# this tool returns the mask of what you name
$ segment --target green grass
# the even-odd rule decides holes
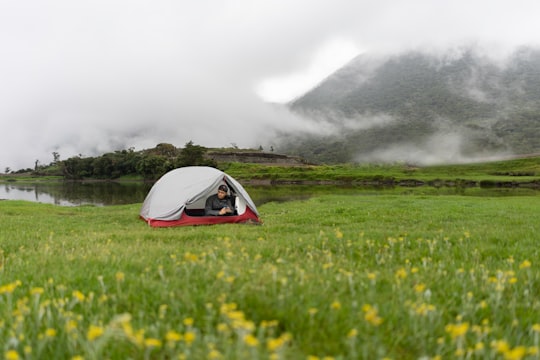
[[[237,179],[243,180],[262,179],[288,181],[337,181],[348,182],[393,180],[397,181],[412,179],[423,181],[446,180],[495,181],[516,181],[520,182],[537,180],[540,175],[540,156],[510,160],[480,163],[430,166],[415,166],[408,164],[353,164],[306,166],[289,167],[285,166],[274,166],[234,163],[224,165],[222,169]]]
[[[540,174],[540,156],[533,157],[468,164],[453,164],[430,166],[419,166],[401,163],[389,164],[352,164],[297,166],[288,166],[242,163],[228,163],[220,164],[219,168],[240,181],[261,180],[279,182],[329,182],[348,183],[417,180],[426,182],[443,180],[448,181],[465,180],[479,182],[525,182],[538,181]],[[7,182],[29,182],[61,180],[61,177],[56,176],[4,175],[0,175],[0,183]],[[114,181],[142,181],[142,177],[135,175],[127,175]]]
[[[538,358],[540,327],[540,279],[538,255],[540,196],[474,197],[473,196],[389,195],[328,195],[287,203],[270,202],[259,208],[265,225],[228,225],[153,229],[137,218],[140,205],[100,207],[64,207],[15,201],[0,201],[0,340],[6,358],[69,359],[79,356],[85,359],[161,359],[182,358],[205,359],[337,359]]]

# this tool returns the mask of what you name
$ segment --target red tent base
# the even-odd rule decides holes
[[[151,219],[147,219],[141,218],[153,227],[164,227],[185,226],[208,225],[231,223],[242,223],[261,224],[261,220],[257,216],[250,208],[246,208],[246,212],[241,215],[227,216],[190,216],[183,212],[179,219],[170,221]]]

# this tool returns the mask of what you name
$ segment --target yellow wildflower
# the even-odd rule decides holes
[[[348,338],[355,338],[357,336],[358,332],[357,330],[353,328],[353,329],[350,330],[347,335]]]
[[[17,285],[16,281],[15,283],[5,284],[7,285],[0,286],[0,294],[9,294],[13,293],[13,292],[17,286]]]
[[[167,332],[165,337],[168,342],[176,342],[181,340],[182,339],[182,335],[175,331],[171,330]]]
[[[383,320],[383,319],[378,316],[378,312],[377,309],[368,304],[364,304],[362,308],[365,314],[364,317],[365,320],[372,325],[377,326],[381,324]]]
[[[407,271],[403,268],[401,268],[396,271],[395,276],[398,279],[403,279],[407,277]]]
[[[218,332],[227,332],[229,329],[228,325],[224,323],[221,323],[217,325],[217,328]]]
[[[87,339],[90,341],[92,341],[102,336],[104,332],[104,330],[102,327],[93,325],[90,325],[90,326],[87,333]]]
[[[208,355],[208,359],[212,359],[210,360],[216,359],[220,359],[222,358],[222,354],[218,351],[216,349],[212,349],[209,353]]]
[[[504,359],[507,360],[520,360],[525,356],[527,355],[527,349],[523,346],[518,346],[504,353]]]
[[[528,260],[524,260],[519,266],[520,269],[530,268],[531,266],[531,262]]]
[[[286,342],[290,340],[290,334],[286,333],[284,334],[278,338],[272,339],[268,339],[267,342],[267,349],[272,352],[276,351],[283,346]]]
[[[331,304],[331,308],[334,310],[339,310],[341,307],[341,303],[338,301],[336,300]]]
[[[191,252],[186,252],[184,255],[184,259],[187,261],[192,262],[196,262],[198,260],[198,256],[195,254],[189,253]]]
[[[373,272],[368,272],[367,277],[368,279],[374,281],[372,280],[376,280],[377,274]]]
[[[47,330],[46,328],[45,335],[47,337],[55,337],[57,332],[56,331],[56,330],[52,328],[48,328]]]
[[[509,345],[508,344],[505,340],[498,340],[493,342],[492,342],[491,346],[499,353],[507,353],[510,349]]]
[[[190,317],[183,319],[183,322],[186,327],[187,326],[192,326],[194,322],[194,319]]]
[[[185,343],[189,345],[193,343],[196,337],[196,334],[193,332],[189,331],[184,334],[184,339]]]
[[[161,347],[162,343],[161,340],[153,338],[147,338],[149,339],[145,339],[145,346],[148,348],[157,348]]]
[[[39,295],[43,294],[44,290],[42,287],[34,287],[36,288],[32,288],[30,292],[31,295]]]
[[[78,300],[79,302],[83,302],[85,299],[85,295],[81,292],[79,290],[75,290],[74,292],[73,290],[72,296]]]
[[[18,352],[15,350],[8,350],[5,354],[5,359],[8,360],[18,360],[20,358]]]
[[[533,327],[531,329],[536,332],[539,332],[540,334],[540,324],[537,323],[531,326]]]
[[[469,325],[466,321],[465,323],[455,324],[450,324],[445,327],[446,332],[449,333],[452,338],[453,339],[464,336],[467,332],[469,328]]]
[[[259,342],[257,338],[251,334],[249,334],[243,337],[245,338],[243,339],[246,344],[251,347],[255,347],[258,346]]]
[[[116,281],[119,282],[123,282],[125,279],[125,274],[122,272],[117,272],[115,275]]]
[[[241,311],[231,311],[225,314],[230,320],[244,320],[245,317],[243,312]]]

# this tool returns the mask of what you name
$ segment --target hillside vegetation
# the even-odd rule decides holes
[[[338,164],[334,165],[286,166],[268,166],[253,164],[230,163],[221,165],[224,170],[239,180],[246,181],[260,180],[275,183],[326,183],[359,184],[406,184],[455,185],[472,186],[476,185],[493,186],[525,186],[540,187],[540,157],[536,156],[496,161],[465,164],[422,166],[413,166],[405,163],[383,164]]]
[[[418,166],[405,163],[351,164],[353,163],[320,165],[306,164],[301,165],[233,162],[219,162],[212,165],[226,172],[238,180],[246,184],[326,184],[349,185],[397,185],[412,186],[423,185],[442,186],[523,187],[540,188],[540,155],[502,160],[463,164],[454,164],[423,166]],[[26,182],[70,180],[61,175],[62,162],[43,167],[36,171],[17,174],[0,175],[0,182]],[[80,179],[131,181],[152,180],[134,172],[129,172],[108,178],[87,176]],[[106,154],[102,156],[116,156],[116,159],[128,159],[136,155],[129,152],[120,152],[113,154]],[[204,165],[204,163],[195,162],[184,165]],[[91,165],[92,161],[84,159],[77,159]],[[161,172],[154,175],[153,181],[160,176]],[[203,155],[199,159],[206,161]],[[158,171],[165,171],[160,166]],[[122,160],[117,164],[124,164]]]
[[[281,150],[298,155],[315,162],[336,163],[351,161],[392,161],[401,160],[419,163],[457,162],[485,156],[540,153],[540,49],[522,48],[514,53],[501,64],[471,48],[461,52],[435,56],[416,51],[382,59],[361,55],[306,94],[290,104],[291,110],[315,122],[323,122],[334,127],[334,132],[321,135],[284,134]]]

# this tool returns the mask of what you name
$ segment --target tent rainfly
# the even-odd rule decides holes
[[[257,209],[249,195],[238,181],[220,170],[211,167],[199,166],[191,166],[174,169],[162,176],[153,186],[147,195],[140,211],[140,217],[153,227],[164,227],[190,225],[205,225],[227,223],[261,223]],[[204,210],[206,199],[217,192],[218,187],[223,184],[227,185],[229,189],[229,195],[234,199],[235,215],[225,216],[204,216]]]

